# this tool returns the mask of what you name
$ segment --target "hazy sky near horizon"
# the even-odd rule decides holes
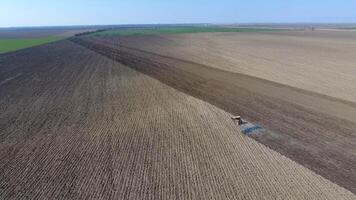
[[[217,0],[182,0],[178,1],[158,0],[63,0],[0,0],[0,27],[31,26],[81,25],[128,24],[189,23],[263,23],[267,22],[280,23],[304,23],[309,22],[332,23],[351,23],[356,22],[356,0],[350,0],[259,0]]]

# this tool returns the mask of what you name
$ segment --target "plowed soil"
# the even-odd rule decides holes
[[[208,102],[236,115],[241,115],[251,122],[260,124],[271,132],[260,135],[252,135],[253,138],[321,175],[353,192],[356,192],[356,145],[356,103],[321,94],[242,74],[222,70],[218,68],[180,59],[175,57],[165,56],[129,47],[123,46],[125,37],[114,38],[96,38],[90,37],[72,40],[86,47],[153,77],[181,91]]]
[[[350,101],[356,102],[356,67],[355,69],[356,58],[355,54],[356,48],[356,32],[350,31],[278,31],[280,32],[260,33],[223,33],[168,35],[120,37],[107,38],[114,44],[120,43],[121,45],[182,59],[191,61],[227,71],[246,74],[252,76],[307,90]]]
[[[356,199],[352,193],[318,175],[274,151],[241,134],[230,118],[230,114],[212,105],[180,92],[152,78],[69,41],[59,42],[0,56],[0,165],[0,199],[7,199],[331,199]],[[241,96],[246,92],[242,89]]]

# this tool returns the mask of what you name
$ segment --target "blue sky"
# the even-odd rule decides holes
[[[309,22],[337,23],[342,22],[356,22],[356,0],[258,0],[204,0],[179,0],[174,1],[164,0],[61,0],[0,0],[0,27],[31,26],[79,25],[124,24],[191,23],[255,23],[272,22],[276,23],[281,22],[286,23]]]

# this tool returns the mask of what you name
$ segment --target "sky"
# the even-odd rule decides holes
[[[185,23],[216,23],[220,24],[235,23],[356,23],[356,0],[204,0],[177,0],[173,1],[165,0],[0,0],[0,27],[37,26],[82,25],[101,25],[124,24],[162,24]]]

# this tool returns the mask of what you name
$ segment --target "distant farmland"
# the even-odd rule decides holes
[[[161,27],[126,28],[112,29],[99,33],[88,30],[61,40],[0,55],[0,199],[129,199],[168,200],[172,199],[203,200],[228,199],[249,200],[262,199],[291,200],[297,199],[330,200],[356,200],[356,186],[356,104],[354,70],[355,35],[350,33],[307,31],[278,31],[274,29],[207,27],[200,26],[192,27],[165,26]],[[239,125],[231,119],[240,114],[244,122]]]
[[[124,28],[109,30],[103,32],[97,33],[92,34],[92,35],[97,36],[101,36],[124,35],[142,35],[163,34],[173,34],[194,33],[198,33],[221,32],[261,32],[276,31],[276,29],[260,28],[231,28],[215,26],[206,26],[208,27],[202,26],[174,26],[172,27],[160,27],[138,28]]]
[[[88,32],[97,30],[97,27],[45,27],[43,28],[4,28],[0,29],[0,54],[19,50],[44,44],[53,42],[67,38],[75,35],[79,33]]]
[[[0,53],[4,53],[26,48],[35,46],[52,42],[60,40],[64,38],[65,37],[51,36],[49,37],[36,38],[22,39],[0,39]]]

